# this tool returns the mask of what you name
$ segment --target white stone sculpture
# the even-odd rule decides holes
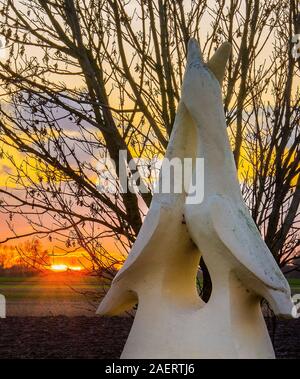
[[[129,309],[138,302],[138,308],[133,325],[122,354],[121,358],[274,358],[274,352],[260,307],[261,298],[265,298],[278,316],[291,317],[292,303],[288,284],[259,233],[242,198],[226,128],[221,89],[226,63],[230,53],[230,44],[224,43],[209,62],[205,65],[197,42],[193,39],[189,42],[187,66],[183,84],[181,101],[166,154],[167,158],[204,157],[205,163],[204,201],[200,204],[189,205],[185,193],[155,194],[148,213],[137,239],[124,265],[115,278],[109,291],[99,306],[98,313],[104,315],[115,315]],[[198,297],[195,280],[201,253],[207,265],[212,279],[213,291],[207,305]]]

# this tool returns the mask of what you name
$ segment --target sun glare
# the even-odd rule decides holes
[[[68,266],[63,264],[59,264],[55,265],[51,265],[51,270],[57,272],[63,272],[68,270]]]
[[[51,265],[50,270],[56,272],[65,272],[69,270],[72,271],[81,271],[82,269],[82,267],[80,266],[69,266],[65,264],[53,264],[55,265]]]
[[[80,266],[70,266],[67,268],[73,271],[81,271],[82,269],[82,267]]]

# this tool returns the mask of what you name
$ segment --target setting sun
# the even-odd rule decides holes
[[[68,266],[63,264],[58,264],[56,265],[51,265],[50,269],[53,271],[62,272],[66,271],[68,270]]]
[[[50,270],[56,272],[64,272],[69,270],[74,271],[81,271],[82,269],[82,267],[80,266],[69,266],[65,264],[53,264],[55,265],[51,265]]]

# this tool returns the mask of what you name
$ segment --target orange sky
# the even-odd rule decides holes
[[[8,160],[3,157],[0,161],[0,186],[4,186],[13,187],[9,181],[9,175],[12,168]],[[7,216],[0,213],[0,241],[11,233],[6,223]],[[266,58],[271,56],[272,51],[273,37],[272,37],[259,57],[257,61],[258,65],[263,62]],[[14,221],[18,231],[21,234],[31,231],[31,227],[25,224],[23,219],[21,217],[15,216]],[[201,23],[201,35],[205,38],[211,27],[209,17],[205,16]],[[77,78],[73,76],[67,76],[63,78],[61,76],[59,80],[65,80],[69,86],[81,86],[81,80],[79,76]],[[30,47],[30,55],[37,56],[38,59],[42,59],[42,54],[41,49]],[[53,244],[48,239],[44,239],[42,243],[48,249],[52,250]],[[66,262],[66,258],[55,258],[54,264],[62,264]],[[17,151],[13,151],[17,160],[21,162],[23,159],[22,154]],[[107,241],[107,248],[111,250],[115,250],[114,241]],[[0,59],[5,59],[6,50],[0,49]],[[129,12],[135,8],[134,1],[131,1],[128,7]],[[44,216],[44,222],[47,223],[52,221],[48,216]],[[184,0],[185,4],[190,4],[190,0]],[[33,169],[32,173],[32,177],[37,176]],[[300,82],[299,77],[297,80],[297,86]],[[118,104],[112,104],[112,106],[116,106]],[[132,52],[127,51],[128,55]]]

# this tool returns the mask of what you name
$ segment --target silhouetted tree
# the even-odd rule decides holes
[[[127,152],[127,163],[134,157],[151,158],[155,155],[162,156],[167,145],[176,112],[184,68],[187,42],[191,36],[197,36],[208,59],[221,42],[227,39],[233,46],[224,88],[225,108],[235,159],[243,187],[245,198],[256,222],[278,262],[283,265],[293,259],[299,243],[298,216],[300,196],[299,185],[299,70],[292,54],[292,36],[296,32],[299,6],[295,1],[280,0],[233,0],[203,1],[138,0],[134,1],[114,0],[25,0],[21,3],[11,0],[1,0],[1,14],[0,29],[7,39],[8,59],[0,63],[1,106],[0,135],[2,155],[16,170],[10,173],[7,187],[0,188],[2,209],[12,221],[17,213],[34,229],[25,236],[36,234],[66,241],[68,248],[80,246],[86,250],[95,268],[114,268],[124,259],[141,226],[143,216],[151,201],[151,193],[104,193],[97,190],[96,182],[102,170],[96,163],[105,155],[115,160],[118,173],[120,149]],[[114,238],[119,254],[113,254],[103,241]],[[127,183],[136,173],[136,168],[128,167]],[[20,232],[2,241],[20,237]]]

